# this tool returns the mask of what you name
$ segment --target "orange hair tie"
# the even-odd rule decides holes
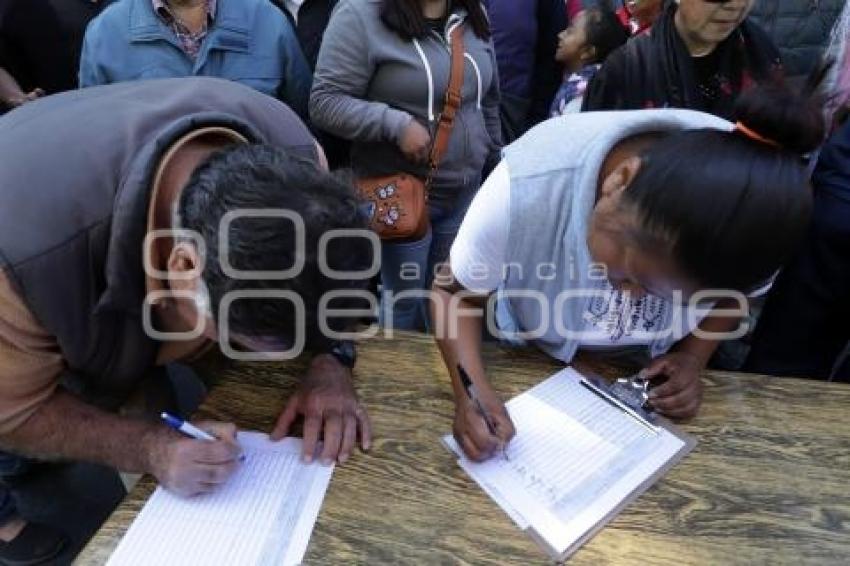
[[[781,144],[771,139],[764,137],[738,120],[735,125],[734,131],[739,132],[745,136],[755,141],[769,145],[778,148],[782,148]]]

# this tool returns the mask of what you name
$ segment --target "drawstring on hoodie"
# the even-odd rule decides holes
[[[428,82],[428,117],[429,123],[435,121],[433,110],[434,88],[434,84],[431,66],[417,38],[413,38],[413,43],[424,65]]]
[[[469,53],[465,53],[465,58],[469,60],[473,67],[477,80],[477,109],[480,111],[482,107],[482,78],[480,70],[477,63],[473,57]]]
[[[418,39],[414,38],[412,41],[425,69],[428,83],[428,117],[429,123],[433,123],[436,118],[434,112],[434,104],[435,88],[432,69],[431,65]],[[479,66],[473,57],[466,51],[463,56],[471,63],[477,79],[477,109],[481,111],[482,105],[482,85],[483,81]],[[463,24],[463,19],[456,14],[452,14],[448,19],[445,32],[445,37],[440,39],[442,39],[448,52],[451,53],[450,44],[451,33],[458,26]]]

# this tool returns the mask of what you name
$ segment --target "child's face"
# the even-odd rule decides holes
[[[583,62],[582,55],[586,50],[587,37],[585,30],[587,15],[585,11],[580,11],[569,27],[562,31],[558,36],[558,45],[555,57],[556,61],[564,65],[571,70],[580,68]]]

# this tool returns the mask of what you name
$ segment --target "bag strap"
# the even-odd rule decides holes
[[[445,94],[443,109],[439,117],[436,133],[429,159],[430,169],[426,185],[430,185],[431,180],[447,150],[456,115],[462,103],[462,89],[464,78],[465,65],[464,60],[464,26],[461,24],[454,27],[449,37],[451,55],[450,78],[447,90]]]

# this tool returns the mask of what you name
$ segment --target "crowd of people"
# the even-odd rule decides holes
[[[117,414],[139,388],[204,355],[216,341],[233,358],[306,347],[314,355],[299,389],[287,402],[272,436],[284,437],[297,417],[304,417],[305,457],[342,462],[372,441],[368,417],[353,388],[356,347],[335,335],[373,311],[382,327],[435,333],[456,395],[455,436],[470,458],[485,460],[516,433],[481,359],[482,340],[531,343],[566,364],[580,351],[630,362],[652,383],[651,405],[674,419],[697,416],[702,394],[701,371],[710,365],[776,375],[850,381],[846,317],[850,311],[850,132],[850,9],[843,2],[790,0],[93,0],[0,0],[0,390],[0,529],[0,564],[48,562],[67,544],[62,532],[19,515],[9,480],[48,460],[92,461],[126,472],[152,473],[166,487],[187,496],[216,489],[239,464],[233,425],[207,423],[215,443],[188,439],[146,418]],[[400,175],[424,180],[428,229],[423,237],[374,240],[331,234],[366,230],[374,210],[354,188],[359,180]],[[464,395],[462,372],[477,386],[481,405]],[[320,316],[332,294],[335,317]],[[398,188],[388,183],[381,199]]]

